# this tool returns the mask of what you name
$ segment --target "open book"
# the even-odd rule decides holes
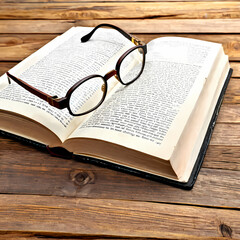
[[[99,159],[105,163],[121,166],[125,169],[184,187],[192,187],[204,156],[226,84],[231,72],[229,65],[228,58],[224,53],[221,44],[176,37],[161,37],[148,42],[145,67],[141,76],[133,83],[127,86],[122,86],[113,76],[109,81],[109,87],[106,99],[100,107],[87,115],[76,117],[71,116],[66,109],[62,110],[56,109],[13,82],[9,84],[6,73],[0,79],[0,130],[43,144],[51,148],[62,147],[75,155],[83,156],[87,159]],[[80,38],[89,32],[93,28],[81,27],[74,27],[57,37],[13,68],[9,72],[35,87],[51,95],[65,96],[67,90],[80,79],[89,75],[97,73],[103,75],[114,68],[119,57],[134,45],[118,32],[112,29],[99,29],[90,41],[81,44]]]

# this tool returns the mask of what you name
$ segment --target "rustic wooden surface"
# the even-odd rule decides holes
[[[51,239],[156,239],[240,239],[240,97],[240,1],[206,1],[192,0],[132,1],[126,0],[105,2],[100,0],[88,1],[73,0],[69,3],[65,0],[0,0],[0,75],[17,63],[72,26],[93,26],[102,22],[113,23],[138,36],[147,42],[156,37],[174,35],[206,40],[222,43],[225,51],[229,55],[233,72],[205,160],[194,188],[190,192],[178,189],[156,182],[88,164],[49,156],[47,153],[6,138],[0,137],[0,240],[18,239],[22,240]]]

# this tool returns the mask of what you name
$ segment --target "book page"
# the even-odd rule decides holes
[[[172,156],[172,159],[176,158],[179,160],[174,163],[179,170],[179,172],[182,172],[180,180],[185,182],[188,181],[194,165],[199,154],[207,131],[208,131],[210,122],[214,112],[218,100],[224,84],[230,69],[228,58],[222,50],[218,57],[217,63],[210,73],[209,77],[209,81],[207,81],[202,92],[201,93],[198,101],[199,103],[193,112],[189,119],[186,127],[187,131],[184,131],[179,140],[178,146],[175,150]]]
[[[38,89],[52,96],[64,97],[69,89],[77,82],[83,78],[93,74],[105,74],[109,71],[115,68],[115,64],[123,52],[130,48],[133,44],[119,33],[115,30],[109,29],[98,29],[91,39],[85,43],[80,42],[81,37],[90,32],[92,28],[75,27],[55,39],[12,69],[11,68],[10,73],[23,80]],[[30,118],[44,125],[54,132],[63,141],[66,137],[79,123],[83,121],[84,117],[74,117],[70,115],[67,109],[61,110],[53,107],[43,100],[30,93],[13,81],[9,85],[5,74],[0,79],[0,108],[3,110],[12,111]],[[86,99],[79,99],[79,101],[75,101],[77,105],[76,108],[80,108],[86,101]]]
[[[140,78],[130,85],[126,87],[120,87],[102,107],[93,113],[91,118],[78,128],[69,138],[86,137],[92,137],[119,144],[129,148],[169,160],[174,149],[192,110],[204,85],[205,81],[218,53],[220,46],[219,44],[210,43],[194,40],[179,38],[161,38],[153,41],[148,45],[148,50],[145,68]],[[174,128],[173,132],[169,130]]]
[[[150,43],[152,49],[156,49],[152,55],[152,61],[159,59],[171,63],[178,63],[179,66],[188,68],[187,72],[179,70],[174,77],[173,85],[167,90],[172,93],[171,98],[174,101],[172,105],[177,107],[177,112],[172,119],[171,124],[169,125],[167,133],[161,146],[168,158],[170,158],[174,150],[192,112],[197,102],[208,77],[213,67],[218,59],[218,56],[222,48],[221,44],[185,38],[175,37],[174,38],[167,37],[155,40]],[[174,94],[174,89],[177,84],[178,76],[181,76],[181,87],[176,88]],[[183,102],[179,104],[176,100],[181,97],[185,96]],[[194,71],[198,68],[197,72]]]

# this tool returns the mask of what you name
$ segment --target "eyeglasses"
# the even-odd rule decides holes
[[[115,69],[110,71],[104,76],[96,74],[91,75],[84,78],[75,83],[68,91],[65,97],[59,98],[56,96],[51,96],[39,90],[28,84],[22,80],[12,75],[8,72],[6,73],[8,77],[9,85],[12,79],[13,80],[25,89],[43,100],[47,101],[50,105],[59,109],[67,108],[70,114],[74,116],[80,116],[89,113],[97,108],[101,105],[104,100],[106,96],[108,87],[107,84],[107,80],[114,76],[120,83],[124,85],[128,85],[134,82],[140,76],[143,71],[145,63],[145,56],[147,52],[147,45],[136,38],[127,33],[118,27],[110,24],[101,24],[96,26],[92,31],[81,38],[81,42],[87,42],[92,36],[97,29],[101,27],[109,27],[115,29],[132,42],[136,45],[125,52],[119,59],[116,64]]]

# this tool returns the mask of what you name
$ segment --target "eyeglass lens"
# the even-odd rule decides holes
[[[122,61],[120,65],[119,72],[120,77],[121,81],[125,84],[128,84],[137,79],[141,73],[141,72],[143,68],[144,60],[144,53],[143,49],[139,47],[130,52]]]
[[[106,87],[107,89],[106,83],[103,78],[99,76],[100,77],[96,77],[90,78],[85,81],[78,86],[73,92],[70,97],[69,104],[69,108],[71,112],[75,115],[79,115],[84,114],[93,110],[97,108],[104,98],[106,93]],[[128,84],[132,82],[138,78],[143,68],[144,62],[144,53],[143,48],[139,47],[130,52],[122,59],[119,70],[119,76],[124,84]]]
[[[69,107],[72,113],[77,115],[79,114],[83,114],[87,112],[95,109],[100,104],[104,97],[105,93],[106,84],[103,78],[101,77],[94,77],[85,81],[76,88],[71,95],[69,102]]]

